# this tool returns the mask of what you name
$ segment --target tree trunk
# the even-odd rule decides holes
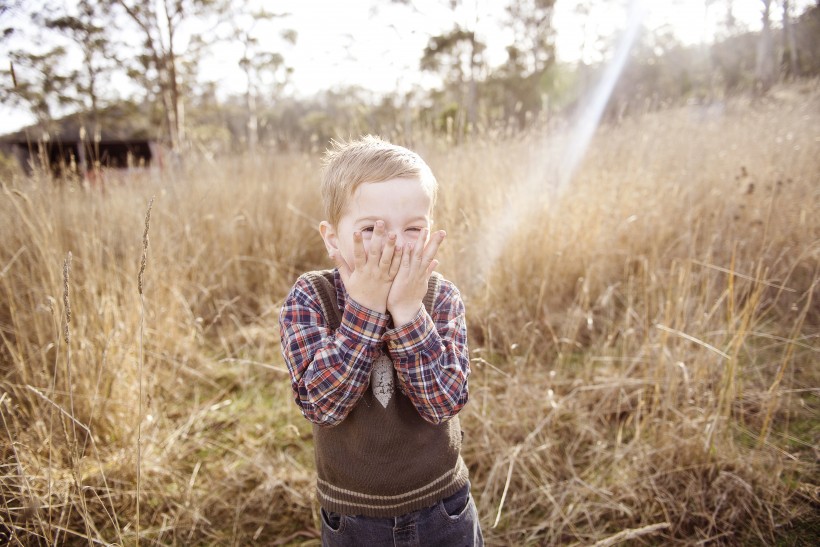
[[[477,84],[476,80],[477,74],[476,43],[475,36],[473,33],[470,40],[470,75],[468,85],[467,123],[469,132],[475,129],[477,113]]]
[[[762,23],[763,25],[758,43],[755,74],[756,80],[756,91],[761,94],[765,93],[774,84],[774,56],[771,32],[770,16],[771,0],[761,0],[763,4]]]
[[[798,54],[794,32],[790,12],[790,4],[789,0],[783,0],[783,12],[782,19],[784,39],[784,49],[788,57],[788,70],[787,75],[790,77],[796,77],[799,75]]]
[[[248,137],[248,146],[251,156],[254,158],[258,147],[258,120],[257,95],[255,87],[252,83],[248,74],[248,86],[246,94],[246,103],[248,119],[247,123]]]
[[[156,11],[154,3],[150,3],[145,16],[123,0],[116,0],[116,3],[122,7],[126,13],[143,32],[145,39],[145,46],[156,70],[159,87],[159,98],[162,104],[164,130],[170,141],[172,150],[176,151],[177,147],[176,134],[176,127],[173,117],[174,107],[170,91],[169,60],[166,48],[162,48],[162,37],[159,25],[159,16]],[[163,50],[158,50],[158,45]],[[146,88],[150,93],[150,87]],[[164,3],[162,7],[167,7]]]
[[[168,33],[168,43],[166,51],[168,84],[170,94],[171,112],[171,136],[172,148],[175,152],[179,150],[181,133],[180,112],[180,99],[179,86],[176,68],[176,58],[174,48],[175,25],[166,1],[164,6]]]

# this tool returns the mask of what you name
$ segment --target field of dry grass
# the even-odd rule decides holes
[[[683,107],[602,126],[569,189],[558,198],[526,185],[550,143],[566,138],[560,129],[514,138],[483,137],[457,147],[429,137],[410,143],[428,160],[443,186],[435,222],[450,234],[441,252],[441,271],[462,288],[468,310],[472,365],[471,400],[463,413],[465,455],[488,545],[579,545],[810,544],[819,532],[818,457],[820,388],[820,88],[816,82],[783,87],[762,101],[732,100],[718,116]],[[16,545],[91,544],[202,545],[318,544],[318,507],[314,498],[311,429],[293,402],[276,332],[278,308],[298,272],[328,265],[318,234],[318,154],[289,154],[250,159],[198,160],[178,172],[147,173],[94,191],[37,177],[4,179],[0,204],[0,454],[0,540]],[[144,273],[138,286],[149,202],[153,195]],[[497,220],[514,204],[512,224]]]

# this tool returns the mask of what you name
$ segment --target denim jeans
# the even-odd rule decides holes
[[[446,547],[480,547],[484,545],[474,501],[470,493],[469,483],[456,493],[433,506],[393,518],[375,518],[360,516],[341,515],[321,509],[322,525],[322,547],[372,546],[419,547],[437,546]]]

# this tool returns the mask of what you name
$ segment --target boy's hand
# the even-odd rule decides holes
[[[429,278],[439,262],[435,257],[440,245],[446,237],[446,233],[442,230],[435,232],[425,246],[429,230],[425,227],[415,244],[408,244],[401,256],[396,256],[396,261],[400,261],[400,266],[394,280],[387,299],[387,308],[393,319],[394,326],[398,327],[407,324],[415,317],[422,305],[422,301],[427,292]]]
[[[368,251],[366,253],[361,232],[354,232],[354,262],[352,266],[347,263],[339,250],[335,250],[331,255],[339,270],[341,277],[349,296],[359,304],[376,312],[383,313],[387,310],[387,297],[401,262],[401,249],[396,249],[396,237],[395,233],[385,234],[384,222],[380,220],[376,222]]]

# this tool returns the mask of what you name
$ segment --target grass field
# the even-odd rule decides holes
[[[642,115],[600,128],[578,173],[563,196],[525,189],[522,200],[509,200],[543,160],[543,150],[567,136],[559,127],[516,137],[481,136],[459,146],[420,136],[409,143],[429,161],[442,186],[435,223],[449,232],[440,254],[442,273],[461,287],[467,305],[471,353],[470,402],[462,413],[465,453],[488,545],[579,545],[812,544],[820,532],[818,480],[820,421],[820,85],[812,82],[783,86],[762,100],[732,99],[717,114],[684,107]],[[0,453],[0,533],[14,545],[79,544],[167,545],[319,544],[310,425],[294,405],[279,348],[277,317],[280,303],[300,271],[329,265],[317,232],[319,152],[191,161],[179,171],[148,172],[86,190],[75,181],[5,175],[0,202]],[[516,223],[498,222],[499,212],[522,201],[528,207],[511,211]]]

